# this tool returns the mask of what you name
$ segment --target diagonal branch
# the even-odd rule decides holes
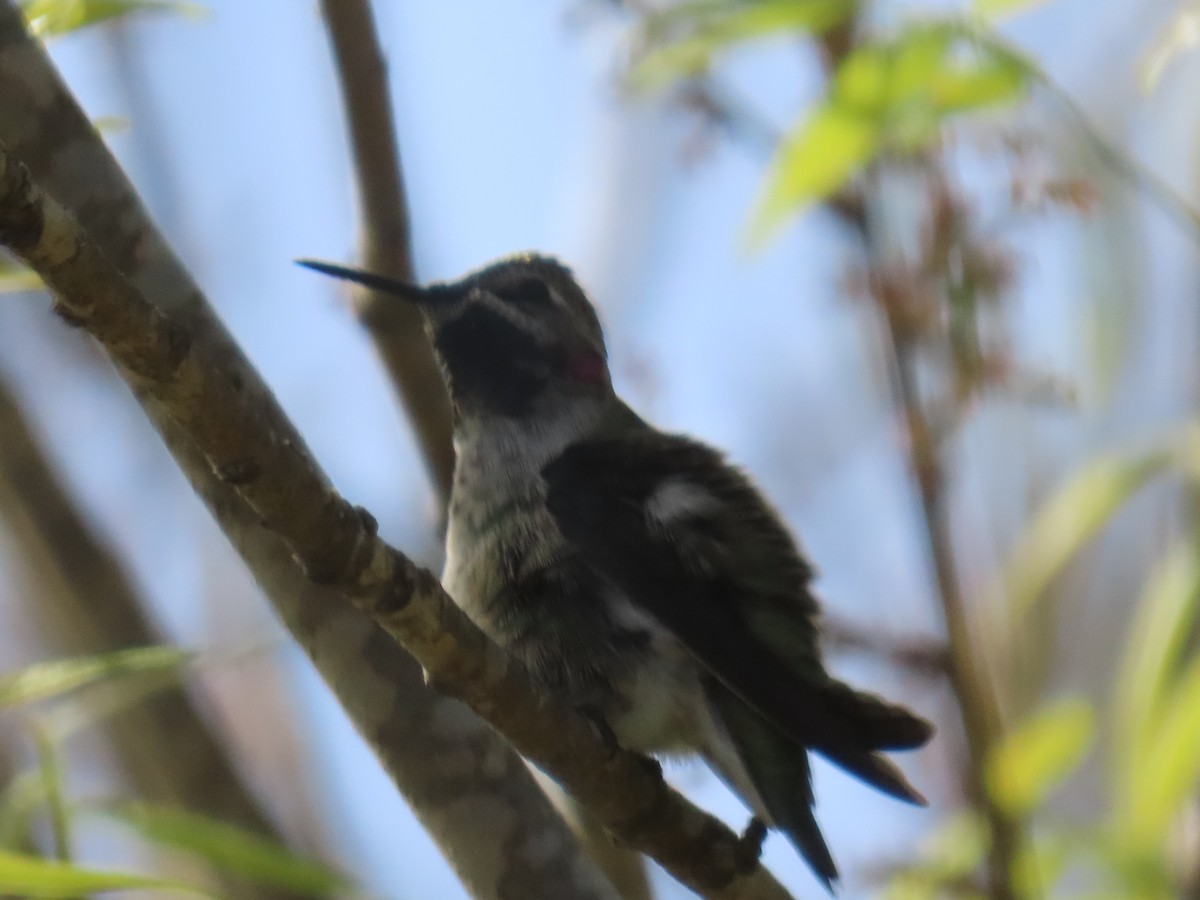
[[[387,68],[375,32],[368,0],[322,0],[322,8],[334,52],[353,154],[360,223],[360,256],[365,269],[408,281],[414,280],[408,215],[386,77]],[[418,310],[374,291],[355,287],[358,311],[403,401],[442,508],[448,500],[454,465],[450,403]]]
[[[420,662],[435,685],[460,698],[504,735],[516,749],[561,783],[616,836],[658,860],[673,876],[707,898],[787,897],[785,892],[757,862],[758,847],[743,841],[716,819],[699,810],[666,785],[657,766],[604,740],[592,723],[537,691],[524,673],[457,608],[434,577],[377,537],[373,518],[338,495],[298,437],[270,393],[252,392],[222,369],[223,359],[185,323],[151,304],[82,231],[72,215],[33,184],[28,170],[0,145],[0,240],[28,263],[56,294],[55,311],[96,338],[145,404],[152,402],[187,436],[214,473],[259,515],[265,527],[280,537],[309,578],[368,614]]]

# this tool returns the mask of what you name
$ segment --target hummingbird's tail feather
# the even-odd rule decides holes
[[[706,760],[732,790],[768,825],[783,831],[825,887],[832,893],[839,877],[838,870],[814,816],[814,800],[808,754],[718,680],[708,679],[705,690],[715,721],[714,734],[703,754]]]
[[[898,767],[879,754],[868,751],[848,749],[844,747],[834,749],[823,747],[815,747],[814,749],[835,765],[881,791],[900,800],[920,806],[927,806],[927,800],[908,780]]]
[[[821,695],[833,727],[821,731],[811,747],[836,765],[878,789],[898,799],[924,806],[927,801],[908,781],[900,769],[876,751],[916,749],[929,740],[935,730],[930,723],[898,705],[892,704],[873,694],[859,691],[832,678],[821,690]]]
[[[832,707],[840,712],[863,748],[873,750],[904,750],[915,749],[925,744],[933,736],[934,730],[932,724],[899,705],[891,703],[876,695],[859,691],[841,682],[831,679],[822,692]]]

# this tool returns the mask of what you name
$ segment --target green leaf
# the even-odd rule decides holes
[[[992,750],[987,761],[985,775],[988,792],[1000,808],[1013,817],[1023,817],[1037,809],[1051,790],[1076,769],[1092,742],[1094,726],[1092,708],[1083,700],[1062,700],[1042,710],[1030,718]]]
[[[1073,860],[1092,849],[1092,844],[1083,837],[1039,823],[1036,839],[1021,842],[1012,865],[1011,875],[1016,897],[1046,897],[1061,896],[1061,892],[1056,889]]]
[[[724,23],[748,20],[757,21],[764,17],[778,23],[779,29],[801,27],[807,30],[826,29],[847,20],[857,12],[861,0],[683,0],[648,13],[645,19],[646,29],[651,35],[661,35],[701,27],[713,27]]]
[[[897,105],[925,97],[935,82],[951,69],[951,52],[957,38],[954,32],[939,25],[917,25],[904,30],[891,43],[889,50],[890,60],[888,83],[892,106]]]
[[[1044,503],[1020,538],[1005,567],[1004,583],[1008,594],[1008,607],[1014,626],[1020,622],[1070,561],[1095,535],[1130,497],[1153,477],[1169,467],[1177,457],[1172,447],[1157,445],[1145,452],[1099,459],[1080,468]]]
[[[932,84],[931,99],[934,106],[941,114],[959,113],[1009,103],[1022,97],[1031,85],[1028,76],[1022,67],[1015,65],[1009,59],[989,59],[955,71],[945,72]]]
[[[961,889],[961,882],[975,872],[984,860],[988,844],[987,828],[976,813],[966,812],[950,816],[922,841],[919,860],[915,865],[907,866],[892,879],[882,896],[886,900],[933,900],[945,896],[944,886],[955,884],[955,897],[983,900],[983,895]]]
[[[179,686],[179,676],[177,670],[165,669],[137,673],[118,679],[87,686],[77,694],[63,700],[39,715],[43,727],[56,741],[64,742],[79,732],[92,728],[144,702],[152,696]]]
[[[120,133],[128,131],[130,127],[130,122],[127,117],[119,116],[104,116],[94,119],[92,125],[101,135]]]
[[[179,882],[132,873],[96,871],[67,864],[0,850],[0,894],[13,895],[30,898],[76,898],[86,893],[122,890],[140,890],[177,893],[197,897],[212,898],[211,894]]]
[[[0,795],[0,848],[16,851],[32,848],[31,837],[31,825],[34,813],[46,800],[46,784],[41,771],[37,770],[22,773],[11,780]]]
[[[980,41],[958,22],[912,26],[893,39],[860,45],[844,59],[832,81],[829,97],[785,137],[773,161],[749,229],[749,244],[763,243],[787,216],[833,193],[883,149],[917,151],[937,137],[947,117],[1021,98],[1033,81],[1027,66],[1015,54]]]
[[[115,651],[100,655],[39,663],[0,678],[0,708],[24,704],[55,697],[104,680],[135,674],[179,670],[192,659],[193,653],[176,647],[155,646]]]
[[[856,49],[847,56],[839,67],[833,81],[831,93],[834,103],[840,107],[871,116],[880,116],[885,112],[890,101],[891,53],[888,47],[876,44],[866,44]]]
[[[150,841],[197,855],[222,872],[235,873],[253,882],[313,896],[327,896],[332,892],[352,888],[352,883],[345,875],[318,861],[299,856],[280,844],[243,829],[194,812],[142,803],[129,803],[100,808],[98,811],[125,824]]]
[[[43,38],[58,36],[94,24],[136,12],[169,12],[196,18],[207,14],[207,8],[200,4],[183,0],[24,0],[21,6],[32,33]]]
[[[987,18],[993,19],[1023,11],[1027,9],[1045,2],[1045,0],[975,0],[974,6],[977,13]]]
[[[1122,820],[1130,845],[1150,849],[1163,847],[1175,817],[1190,800],[1200,779],[1200,656],[1196,656],[1191,661],[1170,693],[1141,763],[1131,771],[1124,799],[1127,810]]]
[[[1146,750],[1155,738],[1156,727],[1172,679],[1178,671],[1189,634],[1194,625],[1200,596],[1200,559],[1192,541],[1180,539],[1172,546],[1154,568],[1138,601],[1126,649],[1115,688],[1115,733],[1118,739],[1118,751],[1128,767],[1141,767]]]
[[[708,68],[714,56],[740,43],[776,35],[822,33],[846,20],[855,11],[855,4],[846,0],[758,0],[754,2],[727,2],[686,3],[648,18],[645,30],[647,42],[653,47],[632,68],[627,77],[631,86],[642,89],[658,87],[683,77],[692,76]],[[682,31],[684,36],[671,38],[671,31]]]
[[[8,266],[0,263],[0,294],[9,293],[19,293],[38,290],[43,287],[42,281],[34,271],[22,267]]]
[[[858,170],[871,160],[879,149],[879,127],[872,118],[852,109],[830,103],[817,109],[810,117],[785,137],[770,166],[757,210],[752,217],[748,239],[752,245],[761,244],[776,231],[787,216],[837,191]]]
[[[1007,41],[994,30],[963,19],[948,19],[930,27],[942,28],[957,36],[960,40],[968,44],[991,60],[1004,63],[1022,72],[1030,82],[1049,86],[1051,83],[1046,74],[1032,57],[1028,56],[1020,49]],[[1044,0],[1031,0],[1031,2],[1044,2]]]
[[[64,801],[64,789],[65,779],[57,748],[52,740],[47,736],[42,728],[35,726],[33,732],[36,745],[39,764],[39,771],[44,785],[46,801],[50,816],[51,830],[54,842],[54,855],[56,859],[67,863],[71,858],[70,814]]]

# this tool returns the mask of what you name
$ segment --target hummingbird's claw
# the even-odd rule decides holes
[[[654,778],[660,780],[662,779],[662,766],[658,760],[649,756],[644,756],[639,754],[638,758],[644,765],[648,773]]]
[[[750,820],[739,839],[739,850],[747,865],[752,865],[758,861],[761,855],[762,847],[768,832],[766,824],[755,815]]]

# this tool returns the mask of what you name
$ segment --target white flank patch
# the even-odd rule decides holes
[[[656,489],[647,501],[645,508],[646,516],[663,524],[668,524],[677,520],[701,516],[714,510],[719,502],[704,489],[681,479],[669,479]]]

